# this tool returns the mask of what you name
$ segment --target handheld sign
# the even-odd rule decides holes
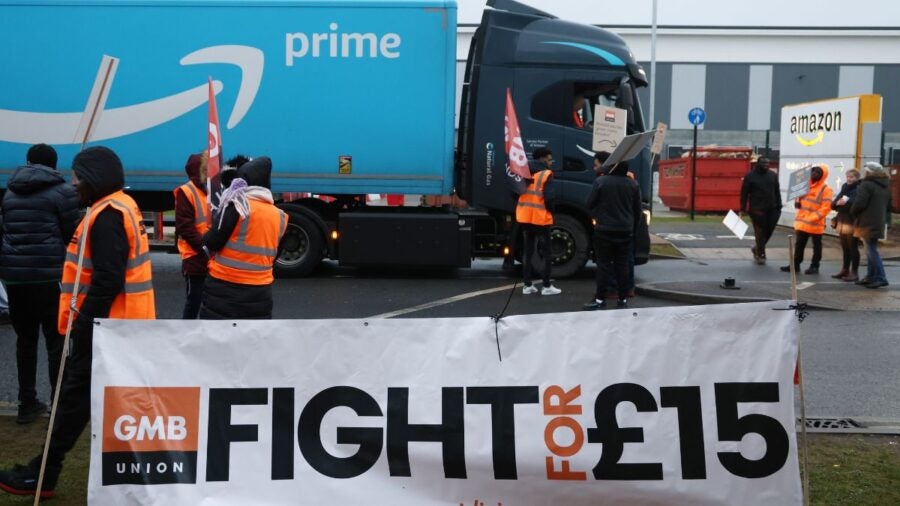
[[[666,136],[667,130],[667,124],[660,122],[657,125],[654,137],[654,141],[650,149],[651,153],[658,156],[661,152],[664,140]]]
[[[619,144],[625,136],[626,130],[627,110],[604,106],[597,104],[594,109],[593,137],[592,146],[593,151],[613,151]]]
[[[733,210],[729,210],[723,221],[724,225],[741,240],[744,238],[749,227]]]
[[[611,167],[621,162],[630,160],[636,157],[647,144],[656,132],[654,131],[648,131],[642,133],[630,135],[625,137],[615,150],[609,157],[606,162],[602,164],[602,167]]]
[[[790,173],[789,180],[787,198],[788,201],[802,197],[809,192],[810,184],[810,177],[811,167],[807,166]]]

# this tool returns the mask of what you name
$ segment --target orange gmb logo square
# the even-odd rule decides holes
[[[106,387],[104,391],[102,452],[196,452],[198,447],[198,435],[200,387]]]

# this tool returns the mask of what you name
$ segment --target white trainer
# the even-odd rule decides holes
[[[538,288],[533,285],[526,285],[528,286],[524,286],[522,291],[523,295],[525,295],[534,294],[538,292]]]
[[[554,287],[551,283],[551,285],[543,287],[541,291],[541,295],[556,295],[561,293],[561,289]]]

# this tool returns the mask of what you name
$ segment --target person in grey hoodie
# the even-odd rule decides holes
[[[856,198],[849,213],[855,218],[855,236],[863,240],[867,249],[867,274],[865,278],[857,283],[873,289],[888,286],[882,259],[877,248],[878,240],[884,238],[885,224],[890,225],[891,194],[889,188],[889,176],[881,164],[874,162],[867,162],[863,168],[863,178],[858,190]]]
[[[63,341],[57,330],[57,313],[60,296],[59,282],[66,253],[66,247],[79,221],[78,198],[75,190],[56,169],[57,154],[50,145],[38,144],[31,147],[27,154],[27,165],[17,168],[10,177],[2,203],[3,220],[0,247],[0,277],[7,286],[11,321],[17,335],[16,350],[19,390],[17,424],[31,423],[40,414],[47,411],[47,405],[39,400],[36,390],[37,348],[41,330],[43,331],[48,358],[51,401],[60,364]]]

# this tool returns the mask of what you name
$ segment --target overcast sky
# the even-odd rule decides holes
[[[754,26],[765,27],[780,26],[803,27],[891,27],[900,29],[900,0],[658,0],[658,25],[703,26]],[[550,13],[564,19],[602,25],[651,25],[651,0],[519,0],[523,3]],[[459,23],[479,23],[486,0],[457,0],[459,8]]]

